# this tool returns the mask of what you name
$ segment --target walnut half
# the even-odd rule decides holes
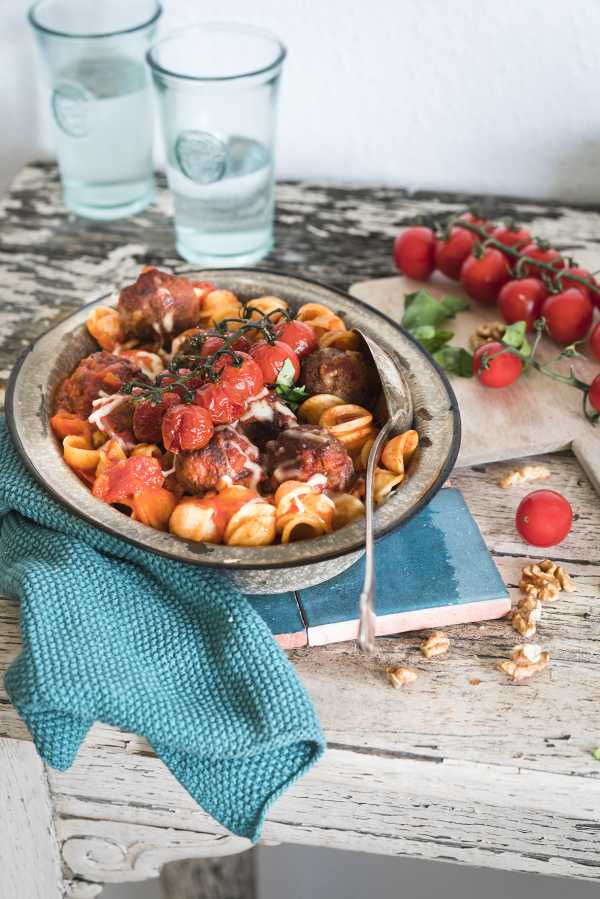
[[[496,322],[481,324],[469,338],[469,343],[472,350],[475,350],[485,344],[502,340],[506,329],[506,323],[499,321],[494,321]]]
[[[397,667],[388,667],[385,669],[390,683],[396,690],[403,686],[413,682],[417,679],[417,672],[403,666],[399,666]]]
[[[536,632],[537,624],[541,619],[542,615],[542,604],[540,600],[530,596],[525,596],[519,602],[516,608],[512,611],[511,618],[513,628],[525,639],[529,639],[534,636]]]
[[[514,647],[511,653],[511,659],[500,662],[497,666],[499,670],[506,674],[515,681],[519,681],[530,677],[546,668],[550,660],[550,656],[548,652],[541,649],[538,644],[522,644]]]
[[[561,591],[574,592],[576,588],[566,570],[548,558],[537,564],[530,564],[523,568],[519,586],[523,594],[532,598],[544,601],[552,601],[556,599]]]
[[[425,641],[420,646],[420,650],[426,658],[430,658],[444,654],[448,651],[450,644],[449,638],[444,632],[438,631],[433,631]]]

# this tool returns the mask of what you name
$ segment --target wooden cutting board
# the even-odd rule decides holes
[[[596,488],[600,493],[600,424],[593,427],[581,413],[581,392],[553,380],[534,370],[507,389],[496,390],[483,387],[477,380],[450,375],[450,380],[457,396],[462,418],[462,440],[458,466],[468,466],[557,451],[571,448]],[[466,296],[455,283],[437,275],[425,284],[400,276],[360,282],[350,288],[351,294],[400,322],[404,308],[404,295],[425,287],[435,296],[446,294]],[[455,331],[452,345],[468,347],[469,337],[480,324],[501,319],[496,308],[487,308],[467,298],[471,306],[442,327]],[[592,359],[586,347],[586,360],[576,360],[576,372],[582,380],[589,381],[600,372],[600,364]],[[544,361],[556,355],[559,349],[547,338],[543,338],[538,357]],[[562,360],[560,364],[568,370],[566,361]]]

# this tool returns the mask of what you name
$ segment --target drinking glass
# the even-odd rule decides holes
[[[40,45],[51,83],[51,102],[65,205],[78,214],[92,219],[115,219],[138,212],[150,203],[154,195],[153,158],[153,116],[152,93],[145,54],[153,39],[162,9],[157,0],[39,0],[29,10],[29,19]]]
[[[268,253],[272,246],[274,168],[273,163],[277,96],[280,74],[286,51],[278,39],[265,31],[242,25],[212,23],[193,26],[159,41],[147,54],[157,91],[165,144],[168,183],[173,197],[177,248],[183,258],[191,262],[215,266],[239,266],[253,263]]]

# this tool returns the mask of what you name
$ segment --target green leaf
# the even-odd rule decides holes
[[[300,387],[276,385],[275,390],[278,395],[291,409],[292,411],[296,411],[299,405],[306,400],[308,395],[305,386]]]
[[[414,337],[418,340],[420,344],[430,352],[433,353],[445,346],[454,336],[454,332],[445,330],[437,329],[430,325],[424,325],[411,332]]]
[[[443,369],[451,373],[457,374],[462,377],[472,377],[472,355],[462,348],[449,346],[445,346],[433,354],[434,358]]]
[[[423,289],[405,296],[405,309],[401,325],[412,333],[418,328],[425,326],[436,326],[452,317],[459,311],[467,307],[466,302],[459,298],[447,296],[437,301],[427,290]]]
[[[512,347],[520,352],[523,356],[527,356],[531,354],[531,347],[526,336],[526,321],[520,321],[507,326],[503,336],[502,341],[505,345]]]
[[[295,369],[290,359],[286,358],[278,374],[276,381],[276,385],[284,387],[292,387],[295,379]]]
[[[597,747],[591,751],[591,755],[596,761],[600,761],[600,747]]]

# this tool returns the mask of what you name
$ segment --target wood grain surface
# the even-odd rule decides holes
[[[545,607],[537,638],[552,656],[548,670],[519,686],[508,681],[495,667],[520,640],[507,620],[451,628],[449,655],[428,661],[418,651],[422,633],[379,639],[374,658],[365,661],[352,643],[292,651],[289,656],[314,700],[330,746],[319,765],[276,803],[263,834],[268,841],[310,844],[600,880],[597,839],[600,822],[600,764],[590,754],[600,743],[600,507],[591,485],[572,452],[561,452],[539,458],[553,473],[546,485],[561,490],[574,506],[575,522],[572,534],[551,554],[573,574],[578,590]],[[97,883],[148,878],[167,860],[235,853],[247,845],[223,832],[190,798],[140,737],[100,723],[93,726],[71,770],[46,772],[70,896],[95,896]],[[176,265],[166,192],[160,191],[157,205],[134,219],[102,226],[70,217],[61,206],[55,168],[36,164],[24,170],[6,201],[0,239],[0,367],[5,378],[20,349],[36,334],[90,297],[127,280],[144,262]],[[473,198],[406,194],[398,190],[285,184],[278,186],[277,249],[263,266],[309,277],[344,288],[355,282],[393,274],[389,248],[397,229],[422,213],[460,210]],[[461,468],[453,474],[513,595],[524,563],[543,554],[521,544],[514,529],[514,511],[528,484],[501,491],[496,482],[512,462]],[[600,211],[487,198],[483,203],[489,215],[511,214],[528,223],[532,231],[579,255],[598,246]],[[0,598],[0,670],[4,670],[20,649],[17,605]],[[30,736],[4,693],[0,690],[0,736],[20,747]],[[384,667],[408,663],[420,676],[409,688],[395,691],[387,683]]]

